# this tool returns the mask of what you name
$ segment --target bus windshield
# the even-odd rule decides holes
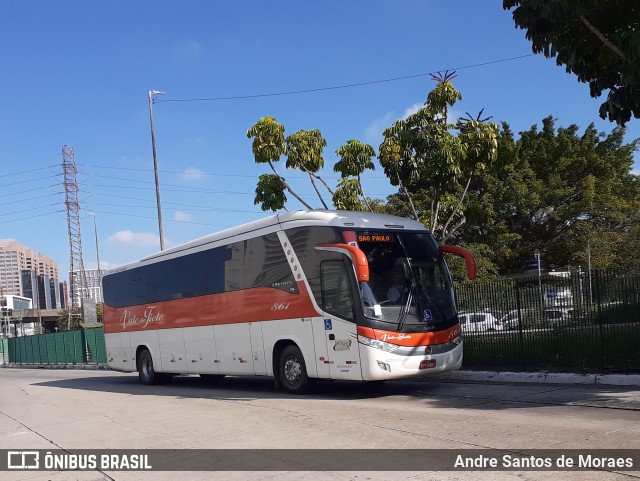
[[[444,329],[456,321],[452,285],[447,267],[431,234],[427,232],[354,231],[354,235],[345,232],[345,240],[355,237],[358,246],[368,258],[370,279],[368,282],[359,282],[360,298],[365,316],[370,319],[390,324],[389,329],[412,331],[428,331]]]

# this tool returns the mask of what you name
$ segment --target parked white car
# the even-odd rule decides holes
[[[459,321],[463,331],[472,332],[480,332],[502,330],[502,324],[495,316],[487,312],[474,312],[470,313],[459,313]]]

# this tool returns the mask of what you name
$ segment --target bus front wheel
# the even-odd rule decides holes
[[[146,349],[141,352],[138,367],[139,378],[142,383],[146,385],[151,385],[160,383],[162,379],[162,375],[160,373],[156,373],[153,366],[153,360],[150,352]]]
[[[286,392],[297,394],[301,394],[307,391],[310,386],[311,381],[307,374],[306,365],[302,354],[299,348],[294,345],[288,345],[281,351],[279,366],[279,372],[280,384]]]

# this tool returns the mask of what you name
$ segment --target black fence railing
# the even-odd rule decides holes
[[[474,369],[511,369],[531,371],[559,371],[566,370],[592,372],[640,372],[640,270],[592,270],[543,273],[514,278],[456,285],[456,294],[465,341],[464,367]]]

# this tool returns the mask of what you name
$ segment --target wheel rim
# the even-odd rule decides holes
[[[291,384],[295,384],[300,383],[302,372],[300,361],[296,358],[290,355],[285,362],[284,367],[284,374],[287,381]]]

